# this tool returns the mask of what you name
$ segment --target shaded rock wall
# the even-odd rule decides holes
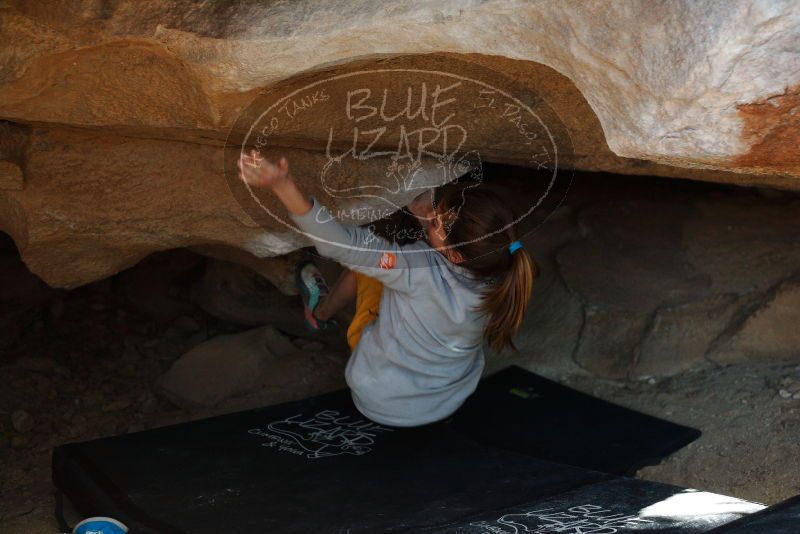
[[[557,378],[580,375],[614,380],[664,378],[690,371],[719,369],[732,364],[777,365],[800,361],[800,242],[800,195],[653,178],[646,182],[620,175],[605,177],[611,183],[598,181],[599,174],[578,173],[567,201],[542,224],[524,237],[525,246],[540,267],[529,309],[516,342],[520,354],[489,355],[489,369],[512,362]],[[192,300],[213,316],[247,326],[271,325],[292,335],[303,336],[297,297],[282,296],[255,272],[232,263],[206,259],[205,271],[191,289]],[[525,204],[527,191],[517,186],[516,169],[497,184],[510,204]],[[170,394],[186,399],[198,394],[188,381],[186,389],[176,383]],[[320,267],[330,281],[339,274],[334,262],[320,261]],[[342,310],[339,324],[348,325],[352,310]],[[205,367],[197,365],[174,373],[202,373]],[[341,331],[333,331],[325,342],[342,341]],[[224,345],[207,347],[221,354],[231,353]],[[241,342],[230,338],[231,348]]]
[[[265,274],[282,270],[267,259],[305,244],[294,235],[269,226],[267,233],[238,206],[225,181],[224,143],[246,106],[259,94],[284,91],[332,74],[395,64],[461,72],[473,69],[488,83],[512,86],[542,98],[565,127],[558,144],[571,146],[559,164],[580,169],[693,178],[743,184],[798,188],[797,95],[800,72],[797,48],[800,14],[790,1],[694,2],[527,2],[500,0],[387,3],[358,1],[328,3],[147,1],[11,1],[0,4],[0,228],[12,235],[27,265],[52,286],[72,287],[110,275],[154,251],[183,246],[197,247],[256,267]],[[334,119],[323,112],[275,141],[313,192],[325,142],[317,127]],[[529,165],[523,147],[509,140],[508,131],[477,127],[469,138],[484,160]],[[376,160],[361,162],[361,176],[381,176],[383,164]],[[402,92],[406,79],[386,81],[388,90]],[[288,287],[284,276],[271,276],[280,287]],[[345,133],[333,143],[348,143]]]
[[[607,190],[582,188],[581,199],[563,209],[530,238],[530,249],[543,268],[519,344],[530,364],[545,369],[582,369],[594,375],[613,379],[671,375],[687,370],[761,359],[772,362],[800,360],[800,338],[796,325],[800,323],[800,216],[800,196],[791,194],[766,197],[746,190],[705,190],[701,187],[675,188],[661,182],[648,187],[615,178],[620,195],[613,198]]]
[[[800,320],[800,195],[653,178],[645,182],[633,177],[578,173],[566,203],[523,241],[540,267],[526,321],[516,341],[522,354],[490,355],[489,368],[515,363],[557,378],[584,375],[589,379],[655,378],[660,385],[663,377],[700,369],[711,373],[730,364],[773,366],[800,361],[800,339],[796,326]],[[8,283],[0,298],[3,314],[0,348],[26,355],[39,353],[19,340],[59,339],[56,352],[73,353],[68,344],[83,344],[81,337],[62,337],[62,329],[79,322],[98,334],[90,346],[99,356],[121,358],[109,366],[139,369],[144,362],[173,362],[184,352],[191,363],[178,365],[161,384],[173,400],[190,403],[216,403],[256,391],[270,394],[276,387],[271,370],[287,365],[302,369],[297,382],[279,387],[300,393],[307,372],[316,368],[316,378],[341,379],[340,371],[348,353],[342,328],[311,340],[303,322],[299,297],[283,295],[255,269],[182,250],[160,252],[111,278],[70,291],[49,288],[24,269],[7,238],[0,241],[6,259],[0,265]],[[252,367],[237,368],[236,355],[274,328],[289,336],[303,355],[260,351],[261,359],[246,360],[258,367],[263,387],[251,385]],[[527,202],[510,169],[506,180],[508,203]],[[206,384],[219,374],[219,361],[226,361],[227,382],[212,393]],[[330,281],[338,275],[337,265],[326,260],[319,265]],[[237,333],[251,327],[262,334],[213,339],[215,335]],[[337,317],[343,329],[352,317],[352,310],[345,310]],[[796,385],[781,384],[783,395],[800,395]],[[89,351],[74,359],[93,367]],[[64,303],[83,299],[88,301],[76,308]],[[189,350],[210,339],[197,353]]]

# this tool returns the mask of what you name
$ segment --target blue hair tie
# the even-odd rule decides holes
[[[509,245],[508,250],[509,248],[509,253],[512,254],[519,249],[523,247],[520,241],[516,240]]]

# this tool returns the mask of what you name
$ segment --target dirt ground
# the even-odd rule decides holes
[[[800,493],[800,400],[783,398],[780,392],[787,383],[796,384],[800,377],[800,367],[795,364],[766,364],[737,366],[686,373],[656,382],[597,382],[595,378],[583,376],[564,377],[563,383],[594,395],[643,412],[700,429],[702,436],[658,465],[643,468],[636,477],[733,496],[766,504],[773,504]]]

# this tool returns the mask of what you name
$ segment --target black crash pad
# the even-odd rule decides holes
[[[679,425],[628,409],[580,392],[519,368],[512,366],[484,379],[476,391],[455,415],[455,424],[465,433],[477,441],[556,462],[621,475],[632,474],[642,467],[659,463],[665,457],[698,438],[701,434],[698,430]]]
[[[697,431],[621,408],[563,387],[518,368],[511,368],[485,380],[471,399],[451,420],[413,429],[390,428],[370,422],[357,412],[346,390],[309,399],[131,434],[60,446],[53,452],[53,479],[56,486],[83,516],[112,516],[141,533],[295,532],[336,532],[433,531],[468,527],[473,521],[489,521],[495,512],[510,513],[511,509],[593,488],[603,494],[604,485],[623,480],[613,474],[633,470],[646,461],[656,461],[697,436]],[[678,492],[681,488],[657,489],[641,481],[634,481],[633,495]],[[604,492],[605,498],[628,502],[619,489]],[[633,497],[627,513],[643,504]],[[570,410],[582,410],[580,417]]]
[[[602,534],[656,532],[660,534],[682,534],[706,532],[735,520],[743,520],[762,509],[763,505],[725,496],[630,478],[621,477],[594,483],[557,495],[535,500],[500,511],[491,511],[436,531],[445,534],[516,534],[520,533],[555,534]]]

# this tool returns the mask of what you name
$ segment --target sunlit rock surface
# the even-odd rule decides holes
[[[80,1],[0,1],[0,147],[0,229],[12,235],[27,265],[52,286],[74,287],[129,267],[150,252],[177,247],[214,247],[216,257],[235,254],[250,266],[308,243],[276,222],[254,220],[228,186],[232,159],[224,157],[226,139],[241,140],[237,122],[257,95],[284,94],[332,76],[371,69],[398,67],[468,73],[493,86],[515,87],[536,112],[545,110],[560,123],[552,141],[562,149],[558,166],[799,189],[800,13],[793,1],[683,2],[615,1],[506,1],[378,2],[370,1],[304,2]],[[336,126],[332,145],[346,145],[353,136],[331,109],[318,107],[272,140],[267,155],[287,154],[305,187],[336,208],[376,206],[365,199],[326,198],[317,178],[325,160],[325,125]],[[469,131],[469,147],[479,149],[482,160],[532,165],[524,144],[514,140],[509,124],[475,123]],[[379,157],[352,167],[338,185],[356,185],[363,175],[382,185],[386,164]],[[376,78],[362,82],[382,85],[391,95],[403,95],[410,82],[406,75]],[[397,144],[389,135],[371,148],[382,151]],[[461,111],[483,101],[459,97]]]

